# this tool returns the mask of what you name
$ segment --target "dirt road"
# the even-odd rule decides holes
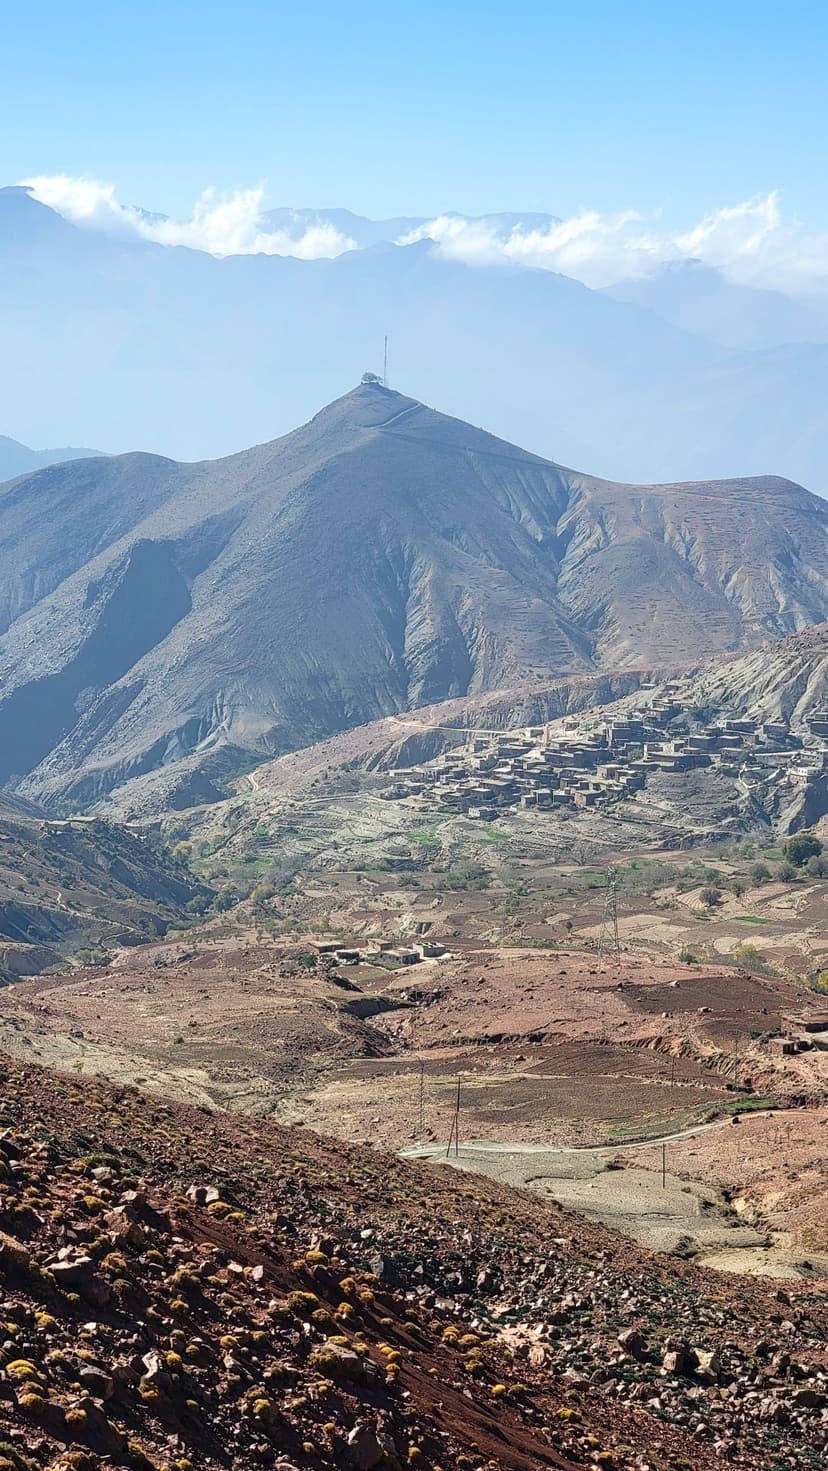
[[[649,1249],[687,1254],[714,1253],[717,1266],[727,1265],[728,1252],[738,1253],[741,1271],[752,1252],[763,1256],[770,1243],[765,1231],[737,1217],[720,1192],[711,1187],[658,1171],[635,1164],[636,1150],[666,1147],[668,1165],[670,1145],[729,1125],[725,1121],[696,1126],[638,1144],[573,1148],[483,1140],[466,1141],[448,1155],[446,1143],[421,1145],[403,1151],[404,1157],[425,1159],[488,1175],[512,1186],[528,1188],[630,1235]]]

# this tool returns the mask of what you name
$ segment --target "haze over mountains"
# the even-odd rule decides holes
[[[187,464],[138,453],[47,468],[0,487],[0,782],[31,797],[93,800],[129,779],[196,751],[265,757],[386,714],[458,695],[539,682],[563,672],[689,662],[717,652],[749,647],[824,619],[828,610],[828,504],[789,481],[772,477],[691,485],[631,486],[567,470],[376,384],[347,393],[289,436],[217,461]]]
[[[98,452],[90,449],[68,447],[42,450],[36,450],[0,434],[0,481],[6,480],[48,465],[65,461],[95,456]]]
[[[640,481],[778,473],[821,493],[828,484],[828,331],[823,310],[729,283],[718,272],[683,270],[646,282],[599,292],[551,271],[506,264],[470,266],[427,239],[396,245],[423,226],[417,219],[370,222],[342,211],[273,211],[270,227],[298,231],[316,225],[344,233],[354,246],[330,260],[250,253],[219,259],[198,250],[155,243],[132,234],[81,229],[19,188],[0,190],[0,286],[5,299],[0,331],[3,431],[31,443],[86,441],[113,452],[137,447],[192,459],[226,453],[291,429],[367,367],[379,367],[384,334],[391,340],[391,379],[446,410],[560,462],[589,465],[597,473]],[[490,216],[505,229],[521,216]]]

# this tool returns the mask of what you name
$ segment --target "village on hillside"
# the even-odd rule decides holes
[[[805,795],[828,774],[828,710],[813,712],[800,735],[783,720],[761,723],[741,717],[705,724],[686,700],[680,680],[659,688],[659,693],[624,715],[603,720],[594,714],[568,717],[554,723],[501,731],[468,729],[465,747],[447,752],[433,761],[400,773],[384,793],[389,800],[417,798],[422,806],[461,813],[484,822],[521,809],[588,809],[622,801],[642,789],[653,772],[685,773],[700,768],[716,768],[737,781],[745,794],[759,794],[783,782]]]

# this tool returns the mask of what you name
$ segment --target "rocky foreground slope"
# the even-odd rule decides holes
[[[0,1463],[4,1471],[94,1471],[104,1464],[189,1471],[191,1467],[400,1468],[530,1471],[586,1465],[651,1471],[820,1466],[828,1443],[827,1301],[825,1295],[724,1278],[644,1253],[599,1227],[478,1178],[459,1177],[268,1124],[177,1107],[93,1081],[72,1081],[4,1060],[0,1064],[0,1270],[4,1305],[0,1347]]]
[[[294,434],[222,460],[189,465],[143,454],[54,466],[0,488],[0,782],[38,800],[68,794],[87,801],[196,751],[201,759],[226,746],[237,758],[278,754],[376,718],[456,696],[537,685],[567,672],[687,663],[716,652],[743,648],[818,621],[828,612],[828,502],[776,477],[679,485],[633,486],[603,481],[558,466],[373,383],[335,401]]]

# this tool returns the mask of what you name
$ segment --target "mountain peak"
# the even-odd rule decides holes
[[[25,797],[94,800],[139,772],[147,774],[184,756],[222,748],[271,756],[378,717],[464,694],[532,686],[554,674],[684,662],[754,644],[824,618],[828,597],[827,505],[786,482],[720,482],[648,487],[601,481],[551,463],[371,378],[357,384],[293,433],[222,460],[188,465],[133,454],[36,473],[5,488],[0,505],[0,779]],[[739,545],[744,571],[734,585],[732,547]]]
[[[424,407],[418,401],[383,384],[379,376],[366,374],[357,385],[319,410],[309,422],[315,426],[339,422],[343,427],[371,429],[380,428],[406,410]]]
[[[19,185],[0,187],[0,233],[6,243],[19,247],[28,247],[36,244],[57,241],[78,233],[76,228],[54,210],[39,201],[27,186]]]

